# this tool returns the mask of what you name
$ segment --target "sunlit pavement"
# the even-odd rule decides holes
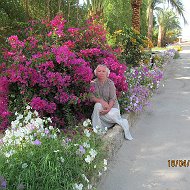
[[[134,138],[134,141],[125,141],[114,160],[110,164],[109,169],[106,176],[104,176],[98,188],[98,190],[167,190],[189,190],[190,180],[190,98],[190,43],[186,44],[182,44],[183,50],[180,54],[180,58],[171,63],[166,66],[165,74],[165,78],[156,94],[153,97],[151,101],[152,106],[143,113],[138,121],[136,126],[131,129],[131,132]]]

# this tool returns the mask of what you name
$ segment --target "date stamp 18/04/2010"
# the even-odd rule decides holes
[[[168,167],[190,167],[190,160],[168,160]]]

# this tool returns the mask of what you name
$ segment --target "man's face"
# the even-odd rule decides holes
[[[107,78],[107,74],[106,67],[102,66],[98,66],[98,68],[96,70],[96,75],[98,79],[102,80]]]

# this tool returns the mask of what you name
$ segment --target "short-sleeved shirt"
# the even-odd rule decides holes
[[[111,79],[108,78],[102,85],[98,80],[98,79],[93,80],[91,83],[91,85],[95,87],[95,90],[93,94],[96,98],[101,98],[108,103],[112,100],[114,100],[115,104],[114,102],[113,108],[118,108],[119,110],[119,106],[116,94],[116,89],[114,83]]]

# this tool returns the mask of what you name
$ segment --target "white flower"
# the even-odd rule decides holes
[[[34,113],[37,118],[38,116],[39,115],[37,111],[35,109]]]
[[[93,159],[94,158],[95,158],[97,154],[97,152],[93,149],[92,148],[89,152]]]
[[[21,144],[21,140],[20,139],[16,139],[14,142],[16,146],[17,145]]]
[[[58,137],[56,136],[58,135],[55,134],[51,135],[52,140],[53,139],[56,139]]]
[[[28,123],[28,122],[32,117],[32,112],[28,112],[28,115],[25,117],[24,122],[27,123]]]
[[[89,144],[86,142],[84,142],[83,145],[85,148],[90,148],[90,144]]]
[[[90,131],[87,129],[85,129],[84,132],[87,137],[90,137],[91,135]]]
[[[93,158],[89,155],[87,155],[87,158],[86,156],[85,160],[89,165],[91,163],[92,159]]]
[[[28,105],[28,106],[25,108],[29,110],[30,109],[32,108]]]
[[[18,127],[22,127],[22,123],[19,123]]]
[[[90,124],[91,124],[91,120],[89,119],[85,120]]]
[[[65,160],[63,157],[60,157],[60,161],[63,163]]]
[[[47,135],[45,133],[41,133],[41,137],[45,137]]]
[[[94,165],[94,169],[95,168],[98,166]]]
[[[99,178],[102,174],[100,171],[98,174]]]
[[[59,152],[61,150],[54,150],[55,153]]]
[[[83,126],[86,127],[89,125],[91,125],[91,120],[90,119],[86,119],[83,123]]]
[[[11,122],[11,127],[16,128],[19,123],[19,120],[17,118],[16,120]]]
[[[107,169],[106,165],[104,168],[104,171],[108,170]]]
[[[87,188],[90,189],[92,189],[92,185],[90,184],[88,184]]]
[[[36,120],[36,124],[40,126],[43,126],[43,120],[41,118],[37,118]]]
[[[85,127],[89,126],[88,125],[88,124],[85,120],[83,123],[84,128]]]
[[[16,152],[14,150],[10,150],[10,151],[5,153],[5,156],[8,158],[14,154]]]
[[[89,183],[89,181],[87,177],[86,178],[85,174],[82,174],[83,179]]]
[[[17,117],[17,120],[19,120],[23,118],[23,115],[19,114]]]
[[[53,126],[49,126],[49,130],[53,130],[55,128]]]
[[[107,161],[108,160],[104,159],[104,165],[107,166]]]
[[[93,128],[94,133],[99,134],[97,135],[102,135],[106,133],[108,129],[106,126],[104,129],[98,126],[94,127],[96,128]]]
[[[22,166],[23,170],[24,169],[29,166],[28,165],[27,163],[23,163]]]
[[[51,124],[52,122],[51,118],[47,118],[47,122],[48,120]]]
[[[80,184],[75,183],[74,186],[75,187],[72,189],[76,190],[82,190],[83,188],[83,184],[80,183]]]

